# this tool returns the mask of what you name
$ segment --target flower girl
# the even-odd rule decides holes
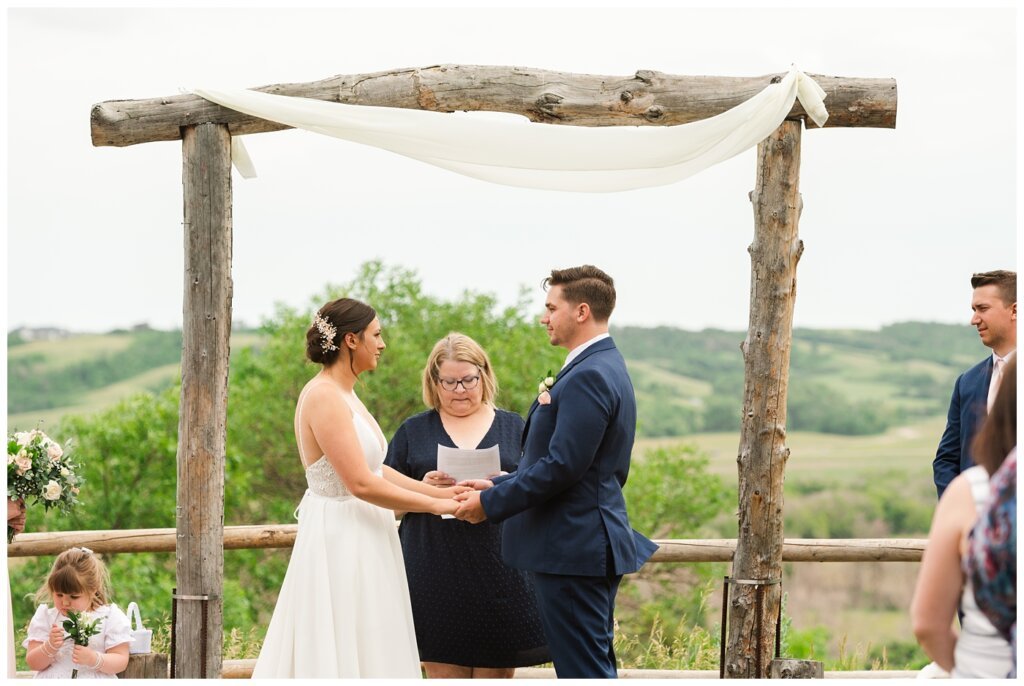
[[[27,648],[26,662],[30,668],[37,671],[36,678],[70,678],[75,670],[78,678],[113,678],[127,667],[129,656],[129,644],[132,640],[129,618],[116,606],[108,603],[109,591],[108,571],[102,561],[87,548],[74,547],[58,555],[45,583],[36,594],[36,600],[51,599],[55,607],[40,604],[30,623],[27,638],[22,645]],[[73,626],[70,635],[64,629],[64,621],[78,616],[77,629]],[[76,645],[73,635],[77,633],[89,645]],[[96,633],[90,637],[87,625],[95,623]]]

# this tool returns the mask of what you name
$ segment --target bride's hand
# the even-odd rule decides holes
[[[446,473],[435,470],[427,472],[423,477],[422,481],[427,484],[437,487],[445,487],[454,485],[455,481],[451,476]]]
[[[471,487],[462,485],[457,485],[439,489],[438,497],[450,499],[461,493],[473,490]]]
[[[454,515],[459,506],[457,502],[451,499],[435,499],[432,505],[432,514],[439,515]]]

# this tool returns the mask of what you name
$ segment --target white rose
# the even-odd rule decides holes
[[[62,491],[62,487],[56,482],[50,479],[45,489],[43,496],[46,500],[54,501],[60,498]]]
[[[70,476],[71,474],[70,470],[65,467],[61,467],[60,471],[60,475],[65,478]]]
[[[13,435],[19,446],[27,446],[30,441],[32,437],[29,432],[17,432]]]
[[[547,384],[543,381],[539,384],[538,389],[538,393],[542,393],[548,390]]]
[[[17,466],[17,474],[22,475],[31,469],[32,465],[32,460],[23,449],[17,455],[14,461]]]
[[[47,447],[47,452],[48,456],[52,462],[56,463],[60,459],[63,454],[63,451],[59,444],[51,441]]]

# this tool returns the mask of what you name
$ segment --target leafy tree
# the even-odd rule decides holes
[[[735,507],[735,490],[727,486],[723,478],[707,472],[708,457],[690,443],[647,450],[633,461],[624,492],[631,526],[652,539],[699,537],[716,518]],[[725,565],[720,562],[684,565],[647,565],[639,574],[624,578],[621,588],[618,617],[622,632],[627,636],[651,637],[650,645],[682,643],[691,631],[697,631],[706,621],[705,602],[721,578]],[[632,645],[622,659],[633,662],[646,650],[642,645]]]
[[[707,472],[709,458],[690,443],[647,450],[639,459],[634,460],[624,491],[631,525],[651,538],[683,538],[698,534],[704,526],[721,513],[735,505],[734,491],[726,487],[723,478]]]

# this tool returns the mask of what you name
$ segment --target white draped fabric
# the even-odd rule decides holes
[[[351,105],[237,89],[194,89],[195,94],[228,108],[271,121],[384,149],[465,175],[497,183],[537,189],[610,193],[677,182],[756,145],[781,124],[797,99],[814,122],[822,126],[828,117],[823,102],[826,93],[810,78],[794,67],[780,80],[734,108],[710,118],[677,126],[625,126],[591,127],[536,125],[521,117],[498,117],[468,113],[458,115],[411,109]],[[235,165],[244,176],[255,173],[247,156],[240,166],[243,149],[236,145]]]

